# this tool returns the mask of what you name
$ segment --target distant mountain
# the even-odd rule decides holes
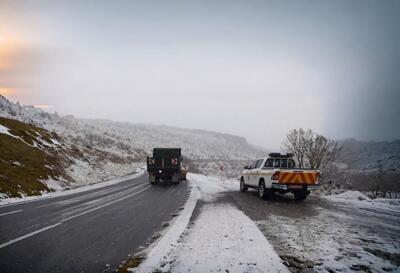
[[[343,147],[338,154],[336,162],[345,164],[346,168],[352,170],[359,170],[364,171],[377,169],[378,164],[382,164],[385,170],[400,171],[400,140],[392,141],[391,142],[385,141],[376,142],[370,141],[360,141],[353,139],[338,140],[339,145]]]

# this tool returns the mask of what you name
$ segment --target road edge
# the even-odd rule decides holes
[[[180,238],[186,229],[189,223],[197,203],[198,197],[198,189],[194,186],[190,180],[188,180],[189,184],[190,190],[189,196],[184,206],[184,208],[169,228],[160,239],[151,244],[144,252],[146,253],[146,257],[140,265],[136,268],[129,268],[128,271],[132,272],[141,273],[145,273],[152,272],[156,270],[161,267],[162,262],[174,248]]]
[[[54,198],[56,197],[65,196],[77,193],[85,192],[90,190],[97,189],[116,184],[127,180],[134,179],[144,174],[146,172],[143,170],[136,173],[114,178],[103,182],[98,182],[93,184],[77,187],[76,188],[62,191],[51,192],[36,196],[28,196],[20,198],[10,198],[0,199],[0,208],[15,205],[23,204],[41,200]]]

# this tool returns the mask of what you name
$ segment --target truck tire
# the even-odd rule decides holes
[[[267,189],[265,186],[265,183],[263,179],[261,179],[259,183],[258,192],[260,198],[266,200],[273,200],[274,198],[274,193],[271,189]]]
[[[258,192],[260,198],[265,200],[266,198],[267,200],[267,191],[265,187],[265,183],[264,181],[260,181],[259,183]]]
[[[248,188],[245,183],[244,180],[243,176],[240,181],[240,191],[243,192],[247,191],[248,189]]]
[[[305,200],[308,194],[309,193],[305,190],[300,190],[302,191],[296,191],[294,192],[294,196],[296,200],[301,201]]]

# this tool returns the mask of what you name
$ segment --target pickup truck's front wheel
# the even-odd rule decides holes
[[[240,181],[240,191],[243,192],[247,191],[248,189],[248,188],[245,184],[243,176]]]

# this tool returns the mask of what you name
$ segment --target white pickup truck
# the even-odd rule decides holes
[[[244,192],[249,188],[257,189],[260,197],[264,199],[272,198],[275,191],[276,192],[284,194],[292,191],[296,200],[305,200],[310,191],[318,188],[319,184],[318,179],[321,173],[317,170],[303,169],[299,169],[295,167],[295,161],[292,159],[293,155],[289,154],[271,153],[268,158],[263,158],[256,160],[250,165],[246,166],[240,177],[240,190]]]

